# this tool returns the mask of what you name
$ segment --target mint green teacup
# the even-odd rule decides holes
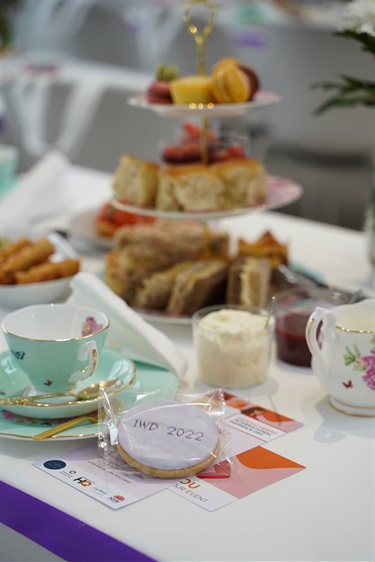
[[[4,145],[0,144],[0,198],[8,193],[15,184],[16,182],[16,173],[18,165],[19,155],[19,151],[16,147],[8,145]]]
[[[75,305],[61,304],[45,304],[25,307],[11,313],[5,317],[2,323],[2,328],[10,350],[19,366],[27,375],[36,391],[46,393],[54,393],[71,391],[78,381],[84,380],[95,372],[99,354],[104,345],[109,326],[109,321],[106,315],[99,311],[92,308]]]

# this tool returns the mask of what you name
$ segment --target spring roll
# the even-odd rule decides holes
[[[26,238],[21,238],[4,246],[4,248],[0,250],[0,264],[2,264],[12,256],[13,256],[20,251],[27,247],[29,247],[34,243],[30,239]]]
[[[80,263],[78,259],[66,259],[59,262],[50,262],[35,266],[26,271],[17,271],[14,275],[16,284],[23,284],[47,281],[71,276],[75,274],[79,271]]]
[[[0,270],[0,283],[6,283],[4,284],[14,283],[15,272],[24,271],[34,266],[46,261],[47,258],[55,252],[53,244],[46,238],[42,238],[34,243],[30,247],[26,247],[12,256],[3,263]]]

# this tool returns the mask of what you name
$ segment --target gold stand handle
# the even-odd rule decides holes
[[[197,46],[198,54],[198,70],[199,74],[204,76],[206,74],[205,61],[205,48],[207,38],[213,30],[216,19],[216,8],[210,0],[189,0],[184,9],[183,18],[188,30],[194,38]],[[208,8],[210,15],[208,22],[201,32],[198,29],[191,19],[190,15],[193,8],[199,4]],[[207,119],[203,116],[201,127],[201,134],[200,138],[201,144],[202,161],[204,164],[208,164],[208,143],[207,134],[208,130]]]
[[[216,8],[210,0],[189,0],[184,9],[183,18],[189,31],[195,39],[198,51],[198,70],[200,75],[205,75],[205,46],[207,37],[211,33],[215,23],[216,17]],[[200,34],[197,27],[190,19],[190,13],[194,6],[198,5],[199,3],[207,7],[210,12],[210,17],[208,23],[203,29]]]
[[[194,38],[197,46],[198,56],[198,73],[203,76],[206,75],[205,58],[205,49],[207,37],[209,36],[213,29],[216,19],[216,8],[210,0],[189,0],[184,9],[183,18],[188,30]],[[190,15],[193,8],[199,4],[204,6],[209,9],[210,15],[208,22],[201,32],[199,32],[198,28],[192,21]],[[203,164],[207,165],[209,161],[208,154],[208,127],[207,118],[203,117],[202,119],[200,140],[202,157],[201,158]],[[210,256],[211,244],[211,240],[209,228],[207,220],[204,225],[204,237],[205,255]]]

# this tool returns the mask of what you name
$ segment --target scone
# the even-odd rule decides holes
[[[214,421],[207,412],[195,405],[182,403],[175,400],[153,400],[136,405],[124,414],[118,425],[118,440],[117,449],[120,455],[129,465],[146,474],[161,478],[179,478],[199,473],[212,464],[218,456],[220,444],[218,429]]]
[[[162,210],[178,210],[189,212],[217,211],[222,209],[225,199],[225,194],[226,188],[223,180],[208,166],[198,164],[188,166],[166,167],[160,171],[158,191],[156,198],[156,208]]]
[[[210,167],[212,172],[221,179],[225,186],[225,194],[223,207],[227,209],[257,205],[265,202],[267,194],[266,179],[266,171],[264,167],[258,160],[250,158],[251,159],[244,159],[230,160],[213,164]]]
[[[121,159],[114,175],[112,187],[118,200],[138,207],[146,208],[155,206],[155,201],[158,184],[158,172],[159,166],[155,163],[142,160],[129,155],[124,155]]]

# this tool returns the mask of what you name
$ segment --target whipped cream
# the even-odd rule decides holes
[[[264,315],[252,313],[245,310],[223,308],[219,310],[210,312],[202,318],[197,320],[194,326],[194,337],[199,376],[206,383],[215,387],[234,388],[242,388],[262,383],[266,377],[269,363],[272,338],[272,323],[266,330],[265,325],[266,319]]]

